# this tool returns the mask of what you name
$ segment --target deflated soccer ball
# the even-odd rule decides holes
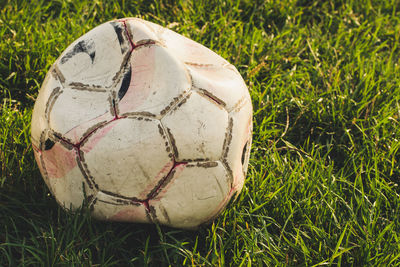
[[[235,67],[206,47],[161,26],[137,18],[128,18],[108,22],[95,28],[72,43],[53,64],[46,77],[36,101],[32,117],[31,135],[35,158],[45,182],[60,205],[73,210],[81,206],[84,200],[88,203],[95,218],[106,220],[164,224],[180,228],[194,228],[215,218],[223,209],[234,195],[241,191],[248,166],[252,127],[252,104],[246,85]]]

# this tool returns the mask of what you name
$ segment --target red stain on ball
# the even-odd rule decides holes
[[[51,149],[42,151],[42,157],[44,165],[42,168],[44,167],[47,172],[48,178],[62,178],[68,173],[77,165],[76,158],[76,154],[75,150],[69,150],[59,143],[55,143]]]
[[[140,222],[144,223],[149,222],[147,218],[145,208],[142,206],[133,206],[124,209],[118,212],[114,215],[109,218],[109,220],[123,222]]]
[[[94,132],[88,137],[87,136],[87,141],[83,143],[81,148],[79,149],[82,151],[86,153],[90,152],[102,138],[104,138],[115,125],[116,125],[117,121],[118,120],[116,120],[109,123],[103,127],[98,129]]]
[[[175,162],[171,161],[166,164],[163,167],[156,176],[139,195],[139,199],[146,199],[148,194],[158,185],[156,184],[163,180],[170,172],[174,165],[174,163]]]
[[[126,93],[119,103],[119,110],[121,114],[128,112],[139,110],[142,105],[145,104],[148,97],[151,91],[154,80],[158,78],[155,75],[155,47],[144,47],[136,51],[133,51],[131,58],[131,63],[132,75],[130,84],[128,89]]]
[[[87,130],[94,126],[95,125],[99,124],[104,123],[113,119],[113,116],[108,112],[106,113],[101,115],[95,118],[89,120],[85,122],[83,122],[66,133],[65,132],[64,137],[70,140],[74,144],[79,143],[82,139],[86,137],[87,133]]]
[[[168,182],[164,181],[164,182],[160,187],[157,194],[149,199],[149,201],[160,201],[163,196],[168,190],[170,186],[174,183],[174,180],[178,179],[178,178],[186,167],[187,163],[188,162],[175,162],[173,166],[173,168],[170,172],[169,175],[172,175],[172,177],[167,177],[171,179]]]

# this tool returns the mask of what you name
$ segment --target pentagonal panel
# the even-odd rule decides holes
[[[84,136],[88,129],[112,119],[113,117],[109,111],[111,107],[109,99],[109,94],[106,92],[95,92],[66,88],[58,97],[49,111],[49,123],[52,130],[73,142],[76,143]]]
[[[217,54],[212,51],[204,46],[198,43],[175,32],[156,24],[146,21],[142,21],[147,25],[152,28],[154,32],[158,37],[159,40],[178,58],[182,61],[188,64],[192,64],[200,66],[215,65],[221,66],[229,63],[224,59]]]
[[[134,19],[128,19],[125,21],[127,28],[128,32],[130,33],[131,41],[136,45],[143,43],[145,41],[147,41],[152,40],[157,42],[158,38],[154,32],[147,26],[145,24],[143,20],[132,18]]]
[[[176,109],[174,109],[163,118],[162,122],[169,134],[174,147],[175,157],[177,161],[206,160],[217,160],[221,157],[225,133],[228,126],[228,113],[213,100],[192,91],[189,97],[180,103]]]
[[[31,128],[31,135],[32,143],[37,147],[39,147],[40,137],[43,131],[48,128],[47,114],[48,110],[55,98],[60,92],[62,88],[62,85],[52,71],[49,71],[46,76],[38,95],[37,99],[36,99],[32,115]]]
[[[114,21],[103,24],[95,28],[79,38],[66,49],[59,58],[56,63],[58,69],[64,80],[66,85],[77,87],[88,86],[95,90],[102,88],[109,87],[113,84],[113,80],[117,77],[119,72],[122,68],[126,59],[130,52],[129,41],[127,37],[123,23]]]
[[[250,154],[252,127],[252,106],[250,101],[247,100],[242,103],[241,109],[236,109],[230,113],[231,120],[230,127],[231,128],[230,133],[227,137],[224,153],[223,160],[227,165],[228,169],[231,171],[233,180],[233,187],[238,189],[239,192],[243,185],[246,172],[247,172],[247,167]]]
[[[148,113],[157,115],[164,113],[166,109],[175,103],[186,92],[191,88],[190,79],[184,66],[178,61],[163,47],[156,45],[143,46],[133,50],[130,60],[130,67],[126,72],[124,79],[130,82],[126,82],[127,88],[123,88],[123,82],[118,92],[119,102],[118,107],[121,115],[132,113]]]
[[[93,133],[83,144],[81,148],[86,167],[90,175],[101,190],[125,197],[146,198],[147,194],[154,188],[160,179],[167,175],[173,164],[170,155],[170,148],[162,130],[159,122],[155,120],[144,119],[140,118],[124,118],[111,122]]]
[[[238,102],[246,98],[250,98],[249,95],[248,90],[242,78],[238,72],[230,68],[224,67],[207,67],[209,68],[194,66],[187,66],[192,78],[192,82],[193,86],[201,90],[204,90],[222,101],[228,111],[232,110]]]
[[[66,148],[58,142],[54,142],[49,139],[46,142],[46,149],[40,152],[42,173],[44,173],[43,177],[48,177],[45,180],[56,199],[62,206],[68,209],[75,209],[82,205],[85,195],[90,196],[94,192],[88,185],[85,179],[85,177],[77,163],[77,158],[75,150],[71,150]]]
[[[101,220],[105,220],[129,222],[136,222],[149,223],[150,221],[145,208],[142,204],[127,201],[125,200],[119,199],[99,191],[92,206],[92,215],[96,218]]]
[[[156,198],[149,201],[150,207],[154,207],[156,218],[160,223],[176,227],[187,228],[192,228],[197,226],[206,221],[216,214],[220,209],[221,203],[224,202],[230,191],[230,185],[227,173],[221,163],[217,162],[196,163],[188,163],[181,172],[176,172],[171,180]]]

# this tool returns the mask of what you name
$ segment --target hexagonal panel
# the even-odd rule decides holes
[[[224,67],[211,67],[207,68],[195,66],[187,66],[192,78],[192,82],[193,86],[202,90],[205,90],[217,98],[223,101],[225,108],[229,111],[233,109],[238,102],[242,99],[246,98],[250,98],[246,85],[242,78],[238,72],[230,68]]]
[[[174,147],[175,156],[177,161],[208,160],[218,160],[221,156],[225,134],[228,124],[228,113],[211,99],[205,96],[202,96],[195,92],[192,92],[187,99],[182,102],[162,119],[162,123],[166,128],[169,134]]]
[[[98,192],[95,200],[92,206],[92,214],[95,218],[103,220],[119,221],[128,222],[138,222],[147,223],[151,222],[144,206],[140,204],[130,203],[127,201],[115,198],[102,192]]]
[[[76,90],[67,88],[58,96],[49,113],[49,122],[51,129],[72,141],[70,142],[77,143],[82,138],[87,130],[96,125],[110,120],[114,117],[110,112],[110,108],[109,94],[105,92],[93,92],[81,90]]]
[[[194,41],[175,32],[156,24],[147,21],[143,21],[146,25],[153,29],[159,40],[178,58],[185,63],[192,64],[200,66],[215,65],[221,66],[229,63],[224,59],[214,52],[206,47]]]
[[[232,121],[232,126],[230,138],[227,143],[225,149],[224,153],[223,160],[228,166],[232,173],[233,181],[233,187],[238,188],[239,192],[241,188],[242,188],[247,170],[248,160],[249,160],[251,144],[252,124],[252,107],[251,102],[246,100],[242,105],[240,109],[232,111],[230,114]]]
[[[155,187],[159,180],[166,176],[173,165],[168,142],[161,128],[159,121],[138,117],[124,118],[113,121],[93,133],[82,146],[81,149],[87,170],[98,186],[100,190],[124,197],[137,198],[143,199],[147,197],[151,190]]]
[[[186,165],[182,171],[175,173],[172,179],[160,193],[157,197],[149,201],[150,206],[154,207],[154,211],[157,219],[160,223],[176,227],[187,228],[193,228],[205,222],[215,215],[221,208],[221,203],[225,201],[230,191],[230,184],[228,176],[225,169],[220,162],[204,162],[202,163],[190,163]]]
[[[124,26],[122,22],[113,21],[105,23],[93,29],[73,42],[61,55],[56,62],[57,67],[64,80],[66,85],[78,87],[84,86],[88,86],[94,89],[110,87],[113,83],[115,78],[123,66],[130,52],[129,41],[126,34]]]
[[[74,143],[77,143],[84,135],[86,131],[94,126],[105,122],[111,120],[114,116],[109,112],[110,108],[109,94],[106,92],[95,92],[66,88],[57,98],[49,111],[49,123],[52,130],[70,140]]]
[[[58,142],[54,142],[49,139],[46,142],[46,150],[44,150],[39,153],[42,170],[44,174],[45,180],[56,199],[65,209],[75,209],[81,206],[86,193],[87,196],[93,194],[93,190],[89,187],[81,170],[77,163],[77,158],[75,150],[70,150],[66,148]]]
[[[165,113],[165,109],[174,104],[186,92],[191,88],[190,78],[183,64],[178,61],[163,47],[156,45],[143,46],[133,50],[130,60],[130,68],[125,74],[131,76],[125,79],[129,80],[129,85],[123,94],[119,93],[120,98],[118,106],[121,115],[132,113],[149,113],[157,115]]]
[[[31,128],[31,135],[32,143],[37,147],[39,147],[40,137],[43,131],[48,128],[47,113],[49,107],[55,95],[61,91],[62,85],[52,71],[50,70],[47,74],[45,79],[39,92],[37,99],[36,99],[32,115]]]

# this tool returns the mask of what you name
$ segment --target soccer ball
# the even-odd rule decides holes
[[[234,195],[241,191],[247,170],[251,144],[252,122],[252,104],[246,85],[235,67],[206,47],[161,26],[137,18],[126,18],[105,23],[93,29],[72,43],[53,64],[46,77],[36,101],[32,117],[31,136],[35,158],[47,186],[60,205],[67,209],[74,210],[87,202],[95,219],[162,224],[180,228],[195,228],[210,221],[220,213]]]

